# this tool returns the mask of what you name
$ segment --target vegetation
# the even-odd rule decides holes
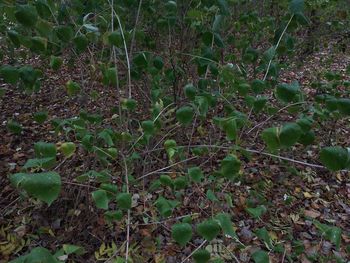
[[[2,0],[0,4],[0,55],[1,59],[0,78],[1,135],[0,154],[2,161],[0,213],[0,262],[251,262],[348,262],[350,253],[350,180],[349,120],[350,112],[349,0],[266,0],[194,0],[190,1],[144,0],[71,0]]]

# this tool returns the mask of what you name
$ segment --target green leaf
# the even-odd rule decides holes
[[[287,148],[293,146],[298,140],[302,133],[300,126],[295,123],[286,123],[282,128],[279,135],[279,139],[282,147],[286,147]]]
[[[28,173],[18,173],[10,176],[10,180],[12,184],[18,188],[25,190],[28,194],[40,200],[46,202],[49,206],[55,200],[56,200],[60,192],[61,188],[61,179],[58,173],[54,172],[44,172],[42,173],[36,173],[32,174]]]
[[[63,249],[66,255],[74,254],[79,255],[84,255],[82,254],[86,253],[84,248],[83,247],[69,244],[64,244],[63,247]]]
[[[163,174],[161,174],[159,179],[160,183],[166,186],[172,187],[173,185],[173,181],[170,176]]]
[[[116,198],[117,204],[120,209],[124,209],[126,210],[131,209],[132,203],[132,197],[130,193],[119,193]]]
[[[124,99],[122,102],[122,109],[125,110],[134,111],[136,109],[137,105],[137,101],[133,99]]]
[[[54,56],[51,56],[50,61],[50,67],[54,70],[56,71],[60,68],[63,63],[63,62],[62,58]]]
[[[191,240],[192,236],[192,228],[190,224],[186,223],[178,223],[172,226],[172,237],[180,246],[184,246]]]
[[[262,216],[267,210],[265,206],[264,205],[260,205],[255,208],[249,208],[251,207],[246,208],[246,211],[255,219],[256,219]]]
[[[191,177],[193,181],[198,182],[200,182],[203,177],[203,173],[201,169],[198,167],[192,167],[188,169],[188,173],[190,177]]]
[[[134,57],[133,62],[133,64],[137,67],[141,69],[143,69],[147,68],[148,62],[147,58],[146,53],[142,52],[138,54]]]
[[[219,201],[216,196],[214,192],[210,189],[208,189],[206,193],[206,196],[209,201],[215,202]]]
[[[340,113],[344,114],[342,115],[350,116],[350,99],[345,98],[341,98],[337,100],[337,107]]]
[[[76,150],[76,145],[72,142],[66,142],[62,144],[59,149],[61,150],[63,154],[66,158],[70,158],[74,153]]]
[[[339,250],[341,241],[341,232],[342,232],[340,228],[335,226],[331,226],[324,224],[320,223],[319,221],[315,220],[314,223],[316,227],[320,230],[322,235],[328,240],[334,244],[336,245],[337,250]]]
[[[252,87],[253,92],[258,93],[260,93],[264,91],[266,87],[266,83],[263,81],[258,79],[254,79],[256,80],[253,80],[251,84],[251,89]]]
[[[176,111],[176,117],[178,121],[182,124],[187,125],[191,123],[193,118],[194,114],[193,108],[188,106],[184,106],[180,108]]]
[[[40,168],[49,169],[56,165],[56,161],[55,157],[48,157],[46,158],[40,158],[28,159],[25,164],[24,163],[23,169],[36,168]]]
[[[175,189],[178,190],[185,189],[187,187],[188,183],[188,181],[186,177],[184,176],[180,176],[176,178],[175,177],[174,183]]]
[[[19,48],[21,44],[20,40],[20,36],[18,32],[14,30],[9,30],[7,33],[8,36],[11,41],[16,48]]]
[[[233,117],[229,117],[231,118],[224,119],[222,125],[225,132],[228,140],[235,140],[237,136],[237,126],[236,119]]]
[[[95,203],[98,208],[106,210],[108,209],[108,205],[109,201],[106,191],[100,189],[92,192],[92,197]]]
[[[32,27],[36,24],[38,17],[37,11],[36,10],[33,6],[29,5],[19,5],[18,4],[17,9],[15,12],[15,16],[18,22],[27,27]]]
[[[219,234],[220,230],[220,226],[215,220],[209,219],[197,225],[197,231],[199,235],[200,235],[208,241],[210,241],[214,239]]]
[[[289,9],[292,14],[298,14],[303,12],[304,6],[304,0],[291,0],[290,2]]]
[[[118,47],[122,47],[123,43],[123,40],[122,35],[120,31],[115,31],[111,32],[108,36],[108,40],[110,44]]]
[[[73,40],[74,46],[75,44],[75,49],[80,53],[84,52],[86,50],[89,43],[88,38],[84,35],[78,35],[80,36],[76,36]]]
[[[9,120],[7,124],[7,128],[10,132],[14,134],[19,135],[21,134],[22,130],[23,129],[21,124],[13,120]]]
[[[161,196],[156,200],[155,205],[157,208],[159,212],[163,217],[167,217],[171,216],[173,210],[179,203],[178,201],[174,201],[165,199],[165,198]]]
[[[265,106],[267,102],[268,98],[267,96],[261,96],[257,97],[254,101],[253,106],[253,111],[256,113],[262,112],[261,111]]]
[[[30,47],[31,51],[38,53],[46,51],[47,47],[47,39],[42,37],[36,36],[35,36],[31,38],[31,45]]]
[[[59,39],[63,42],[67,43],[73,38],[74,34],[73,30],[70,26],[66,26],[60,25],[62,26],[57,26],[55,29],[56,34]]]
[[[146,120],[141,123],[142,128],[145,134],[149,135],[153,135],[155,131],[155,126],[153,121],[151,120]]]
[[[271,127],[273,128],[268,128],[263,130],[261,134],[261,136],[263,140],[267,145],[269,149],[273,151],[274,150],[278,149],[280,147],[279,136],[279,128],[277,127]]]
[[[196,94],[196,89],[193,84],[187,84],[186,86],[185,84],[184,91],[185,95],[189,100],[194,101]]]
[[[78,94],[79,92],[80,94],[81,89],[80,85],[77,83],[73,81],[69,80],[68,82],[67,80],[66,86],[67,92],[69,96],[73,96]]]
[[[57,151],[55,144],[51,143],[42,142],[38,142],[34,144],[34,148],[35,154],[37,158],[55,157],[56,157]]]
[[[164,64],[163,59],[161,57],[157,56],[153,59],[153,63],[154,67],[158,69],[159,70],[161,70],[163,68]]]
[[[35,2],[35,6],[38,13],[41,18],[45,19],[49,19],[51,15],[50,7],[48,5],[45,0],[39,0]]]
[[[270,262],[268,253],[266,251],[262,250],[259,250],[255,252],[252,255],[252,259],[253,259],[255,263],[268,263]]]
[[[33,115],[35,121],[40,124],[44,123],[47,120],[48,116],[48,112],[46,111],[40,111],[42,112],[38,112],[34,113],[34,117]]]
[[[116,221],[121,221],[123,217],[123,212],[120,210],[116,210],[118,211],[106,211],[104,214],[105,217],[107,221],[111,222]]]
[[[55,258],[50,252],[50,251],[45,248],[39,247],[32,249],[30,253],[24,256],[22,256],[14,260],[10,261],[12,263],[58,263],[59,261],[55,259]]]
[[[271,250],[273,247],[272,239],[271,238],[268,232],[265,227],[258,229],[255,233],[259,239],[260,239],[264,242],[267,247],[267,249]]]
[[[221,161],[221,172],[224,177],[230,179],[234,179],[238,174],[240,170],[241,164],[240,160],[234,155],[230,155],[226,157]]]
[[[200,249],[196,251],[192,256],[195,262],[196,263],[205,263],[209,262],[211,256],[209,251],[208,251],[204,249]]]
[[[13,85],[16,84],[19,78],[19,72],[17,68],[13,66],[9,65],[5,65],[0,68],[0,75],[6,83],[13,84]]]
[[[320,155],[320,160],[322,164],[326,166],[329,170],[334,171],[336,171],[348,168],[350,164],[350,154],[348,149],[345,149],[339,146],[336,146],[332,147],[326,147],[321,150]]]
[[[237,238],[237,236],[233,227],[231,220],[230,215],[225,213],[220,213],[215,217],[219,222],[221,228],[224,234],[229,236],[232,238]]]
[[[296,98],[300,91],[299,83],[295,81],[296,82],[294,82],[290,84],[285,83],[281,84],[278,85],[276,91],[276,95],[278,99],[286,103],[294,102],[296,99]]]

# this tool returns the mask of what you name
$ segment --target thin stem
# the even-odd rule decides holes
[[[180,262],[183,263],[187,261],[187,260],[191,258],[192,255],[196,252],[202,247],[206,244],[207,241],[205,240],[193,251],[191,251],[193,252],[189,255],[182,261]]]
[[[281,34],[275,47],[275,49],[276,51],[286,31],[294,16],[294,13],[289,20],[286,26]],[[264,76],[263,81],[265,81],[267,77],[272,61],[274,57],[273,55],[268,64],[268,66]]]

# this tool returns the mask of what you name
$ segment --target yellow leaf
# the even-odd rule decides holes
[[[305,198],[312,198],[313,197],[309,192],[305,192],[303,193]]]

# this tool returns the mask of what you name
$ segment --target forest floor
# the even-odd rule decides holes
[[[58,143],[65,140],[64,135],[55,136],[50,120],[57,118],[70,118],[79,115],[81,109],[102,114],[107,127],[112,118],[117,99],[114,89],[109,90],[81,75],[80,67],[69,68],[66,64],[58,73],[46,68],[44,74],[49,77],[43,81],[41,90],[30,97],[4,84],[0,86],[6,89],[6,93],[0,100],[0,263],[5,262],[25,253],[34,247],[43,246],[54,252],[64,244],[72,244],[82,246],[86,251],[85,255],[72,257],[77,262],[96,262],[98,257],[104,261],[116,254],[123,255],[125,247],[125,221],[112,225],[106,224],[102,212],[95,208],[90,193],[94,185],[80,185],[73,179],[87,170],[86,164],[90,157],[80,155],[63,163],[57,170],[63,178],[63,187],[60,197],[49,207],[32,199],[27,199],[11,186],[7,177],[9,174],[19,172],[26,160],[34,156],[33,145],[37,140]],[[246,176],[244,185],[232,184],[226,188],[233,201],[232,207],[228,208],[241,244],[224,237],[223,242],[209,247],[228,262],[250,262],[251,251],[259,247],[269,249],[271,262],[292,262],[287,258],[296,253],[297,262],[327,262],[336,262],[335,257],[350,261],[350,181],[349,172],[330,173],[321,169],[316,169],[296,163],[282,162],[274,158],[254,154],[251,159],[246,161],[244,169]],[[199,238],[195,239],[191,245],[182,250],[171,242],[170,227],[181,216],[191,214],[199,218],[208,211],[218,209],[206,200],[204,190],[194,186],[184,200],[184,208],[174,214],[172,218],[154,222],[156,212],[150,210],[150,206],[143,205],[145,192],[136,192],[139,199],[138,204],[132,209],[130,254],[135,262],[180,262],[204,241]],[[309,85],[328,70],[343,73],[350,62],[350,56],[342,53],[334,53],[328,48],[304,58],[303,66],[294,66],[281,76],[281,81],[298,80],[306,93],[311,99],[318,92]],[[317,133],[320,147],[326,145],[335,137],[340,145],[346,146],[350,145],[350,124],[349,120],[341,122],[328,121]],[[333,243],[322,236],[315,226],[314,220],[336,226],[342,229],[340,249],[336,249]],[[268,209],[261,219],[252,219],[245,211],[247,200],[264,199],[268,205]],[[296,149],[284,157],[315,164],[318,146],[305,149]],[[82,81],[85,94],[77,98],[68,98],[64,86],[68,80]],[[24,126],[21,136],[15,136],[6,129],[8,119],[15,119]],[[32,113],[47,109],[49,117],[45,123],[39,124],[33,120]],[[256,130],[247,139],[247,147],[258,150],[262,148],[262,144],[255,136]],[[267,228],[272,245],[255,235],[258,228]],[[284,120],[283,114],[279,114],[266,123],[265,128]],[[99,95],[93,100],[88,94],[94,89]],[[256,125],[269,116],[263,115],[257,120],[252,120]],[[151,217],[148,224],[142,220],[145,215]],[[218,193],[218,200],[224,199],[226,195]],[[45,69],[39,61],[31,61]],[[284,252],[278,251],[278,244],[282,247]],[[216,163],[214,158],[208,164]]]

